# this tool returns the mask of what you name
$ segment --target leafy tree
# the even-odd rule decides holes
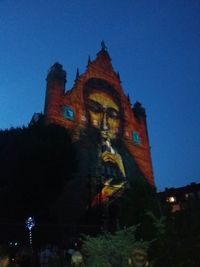
[[[147,231],[148,227],[149,218],[147,218],[147,212],[151,212],[155,216],[160,218],[161,214],[159,203],[156,192],[156,190],[145,181],[144,177],[140,176],[135,183],[130,186],[118,201],[120,209],[119,218],[119,222],[121,227],[141,224],[145,224],[145,220],[147,221],[146,226],[143,232],[144,235],[139,237],[146,239],[148,235]],[[151,241],[152,236],[148,237]]]
[[[82,239],[83,243],[82,251],[85,256],[85,265],[88,267],[99,267],[118,266],[122,267],[128,266],[128,260],[131,256],[134,247],[139,246],[146,250],[148,249],[150,242],[138,241],[135,236],[136,231],[137,227],[136,226],[132,226],[121,230],[117,231],[113,234],[106,232],[96,237],[94,237],[83,235]]]
[[[151,255],[155,261],[155,266],[172,267],[199,267],[200,257],[199,253],[200,247],[200,208],[200,203],[199,199],[192,198],[185,201],[185,202],[181,210],[174,213],[165,213],[165,220],[161,222],[164,232],[158,233],[156,242],[153,243],[151,247]]]

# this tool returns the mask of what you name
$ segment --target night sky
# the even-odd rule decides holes
[[[192,182],[200,182],[200,40],[200,0],[194,0],[103,0],[99,1],[94,0],[0,0],[0,129],[27,126],[34,112],[43,112],[47,70],[56,62],[61,63],[67,72],[68,78],[67,89],[71,88],[75,77],[77,66],[81,74],[85,71],[89,54],[93,60],[100,49],[100,44],[103,39],[107,46],[115,71],[119,71],[125,93],[130,95],[131,102],[141,101],[146,110],[154,173],[156,186],[159,191],[169,187],[178,187],[186,185]]]

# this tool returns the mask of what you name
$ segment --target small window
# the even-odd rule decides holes
[[[134,144],[140,144],[141,143],[139,135],[137,132],[133,131],[132,134],[132,139]]]
[[[74,120],[74,112],[72,108],[66,106],[64,107],[63,108],[63,115],[65,119]]]

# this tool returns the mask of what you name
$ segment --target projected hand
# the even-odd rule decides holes
[[[124,177],[126,177],[125,171],[121,156],[117,153],[115,152],[114,154],[108,151],[104,151],[101,156],[103,161],[106,162],[110,162],[117,165],[123,176]]]

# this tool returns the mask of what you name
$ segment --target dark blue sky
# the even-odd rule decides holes
[[[105,40],[115,70],[119,71],[124,91],[129,94],[132,102],[140,101],[146,109],[147,115],[155,181],[158,190],[162,190],[166,187],[180,187],[192,182],[200,182],[200,40],[200,0],[127,0],[123,1],[117,0],[58,0],[0,0],[0,129],[26,126],[30,120],[34,112],[43,112],[45,89],[45,80],[49,67],[57,61],[63,65],[68,74],[67,89],[72,86],[77,66],[81,73],[85,71],[89,54],[93,60],[100,49],[100,41]]]

